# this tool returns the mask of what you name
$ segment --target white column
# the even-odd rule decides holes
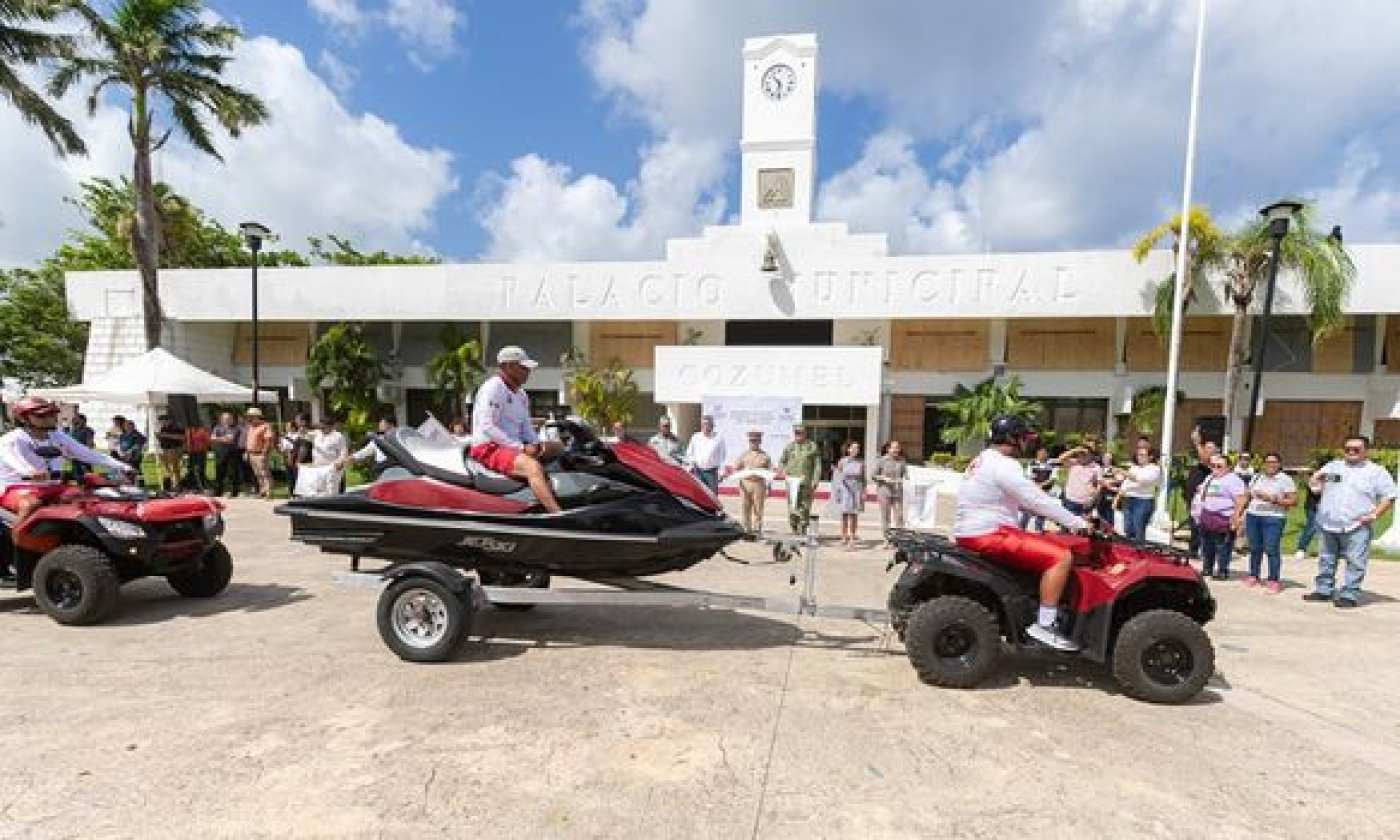
[[[989,367],[995,370],[998,365],[1004,365],[1007,357],[1007,321],[1003,319],[990,319],[988,323],[988,359]]]
[[[862,445],[868,470],[879,453],[879,446],[882,439],[882,435],[880,427],[881,409],[880,405],[866,406],[866,428],[865,439]]]

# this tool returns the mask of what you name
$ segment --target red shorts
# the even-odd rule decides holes
[[[505,446],[492,442],[473,445],[469,452],[470,457],[492,471],[511,476],[516,459],[521,453],[523,449]]]
[[[957,544],[983,555],[996,562],[1028,572],[1042,573],[1054,566],[1070,555],[1070,549],[1060,541],[1043,535],[1030,533],[1013,527],[1003,526],[989,534],[957,538]]]
[[[61,483],[52,484],[17,484],[7,487],[0,496],[0,507],[13,511],[23,502],[29,499],[38,499],[45,502],[53,501],[60,497],[66,488]]]

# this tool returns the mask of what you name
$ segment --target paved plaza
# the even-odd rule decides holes
[[[0,729],[0,837],[409,836],[715,838],[766,837],[1400,837],[1400,679],[1394,651],[1400,631],[1400,563],[1376,562],[1365,608],[1344,612],[1298,599],[1311,564],[1288,563],[1292,589],[1280,596],[1217,583],[1221,617],[1209,628],[1218,652],[1218,674],[1196,704],[1161,708],[1125,699],[1102,669],[1043,656],[1007,657],[989,687],[960,693],[920,685],[895,638],[863,623],[715,611],[543,607],[527,614],[486,610],[458,661],[439,665],[401,664],[380,642],[373,622],[374,592],[333,583],[345,561],[288,542],[286,521],[258,502],[238,501],[228,511],[236,580],[223,598],[208,602],[181,601],[159,580],[128,585],[118,614],[104,627],[58,627],[22,598],[0,599],[0,682],[8,698]],[[892,579],[871,532],[864,550],[823,549],[819,595],[827,602],[881,605]],[[789,595],[791,567],[769,563],[757,545],[734,550],[749,566],[718,558],[667,581],[727,591]]]

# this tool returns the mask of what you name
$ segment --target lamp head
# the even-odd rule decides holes
[[[261,223],[253,221],[247,221],[239,224],[239,231],[250,249],[255,252],[260,250],[263,241],[276,238],[271,230]]]
[[[1291,220],[1298,212],[1302,210],[1304,205],[1297,201],[1289,199],[1283,199],[1261,209],[1260,213],[1269,223],[1270,234],[1276,238],[1281,238],[1286,234]]]

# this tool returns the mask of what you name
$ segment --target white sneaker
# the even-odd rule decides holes
[[[1053,649],[1065,652],[1076,652],[1080,650],[1079,645],[1061,634],[1057,627],[1048,627],[1037,622],[1027,628],[1028,635],[1033,639]]]

